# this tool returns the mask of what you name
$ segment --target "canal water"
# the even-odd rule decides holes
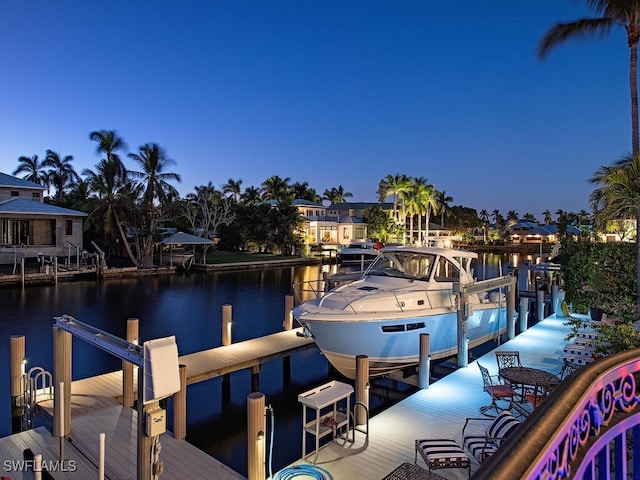
[[[27,370],[37,365],[52,372],[54,317],[65,314],[122,338],[126,337],[127,318],[139,318],[140,341],[175,335],[180,355],[221,346],[222,305],[231,304],[233,313],[232,341],[236,342],[283,331],[285,296],[292,294],[292,283],[320,279],[324,270],[338,267],[300,266],[300,267],[202,274],[196,273],[150,278],[111,280],[103,282],[86,281],[0,290],[0,328],[6,351],[0,362],[0,437],[11,434],[9,379],[9,336],[24,335],[26,339]],[[230,385],[214,379],[190,386],[187,395],[187,440],[243,475],[247,475],[246,400],[251,390],[251,372],[241,371],[231,375]],[[334,379],[348,382],[332,369],[316,348],[292,355],[289,369],[285,369],[282,360],[269,362],[260,371],[259,388],[274,411],[274,440],[272,454],[272,467],[275,472],[301,457],[302,409],[297,400],[298,394]],[[74,380],[121,369],[121,361],[75,338],[72,349],[72,374]],[[413,387],[384,379],[372,383],[370,406],[374,415],[415,391]],[[475,272],[479,279],[495,276],[510,258],[501,255],[480,256]],[[172,402],[168,402],[168,426],[172,426]]]

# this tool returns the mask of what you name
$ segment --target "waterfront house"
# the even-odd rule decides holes
[[[327,247],[333,246],[337,247],[349,244],[356,241],[364,241],[367,237],[367,224],[363,221],[362,216],[364,209],[360,210],[335,208],[338,204],[327,207],[310,201],[297,199],[292,203],[298,210],[303,219],[302,234],[306,244],[313,247],[320,245]]]
[[[510,237],[511,243],[517,244],[532,243],[554,243],[558,242],[560,238],[558,224],[543,225],[539,225],[533,222],[521,221],[510,227]],[[577,240],[580,235],[580,230],[576,227],[572,225],[566,225],[566,234],[572,236]]]
[[[31,258],[41,256],[65,256],[71,249],[73,255],[83,250],[82,224],[86,213],[44,203],[44,194],[47,189],[42,185],[2,173],[0,173],[0,263],[13,263],[18,258]]]

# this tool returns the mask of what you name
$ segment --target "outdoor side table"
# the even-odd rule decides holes
[[[315,453],[313,464],[317,460],[319,449],[320,438],[330,434],[337,435],[341,432],[348,436],[349,426],[350,397],[354,390],[351,385],[336,381],[333,381],[298,395],[298,400],[303,406],[302,458],[305,459],[313,453]],[[306,454],[306,438],[309,433],[315,437],[315,448],[314,452]],[[344,405],[345,411],[338,408]]]

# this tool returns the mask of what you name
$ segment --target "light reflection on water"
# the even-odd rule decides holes
[[[285,296],[293,293],[291,287],[293,283],[321,278],[323,268],[334,273],[337,267],[302,266],[293,268],[178,275],[167,277],[62,283],[56,286],[29,286],[24,289],[0,289],[0,302],[3,311],[0,327],[6,342],[11,335],[26,335],[27,369],[37,365],[52,371],[52,329],[54,317],[65,314],[122,338],[126,336],[127,318],[140,318],[140,341],[175,335],[180,355],[220,346],[222,305],[231,303],[233,311],[232,341],[236,342],[281,331],[283,327]],[[248,370],[232,374],[227,394],[220,378],[189,386],[187,398],[187,440],[246,476],[246,397],[250,393],[251,379]],[[301,457],[301,408],[297,401],[297,394],[333,379],[345,380],[330,370],[326,360],[315,348],[295,355],[291,359],[290,375],[283,373],[283,360],[273,361],[263,366],[260,375],[260,390],[274,409],[276,427],[273,460],[274,472]],[[121,361],[74,338],[73,345],[73,380],[121,369]],[[11,434],[8,343],[0,371],[0,411],[0,436]],[[386,380],[372,389],[371,405],[374,412],[384,409],[414,390],[401,384],[390,389]],[[476,266],[476,277],[495,276],[505,261],[503,256],[489,255]],[[172,404],[168,403],[169,424],[172,420]]]

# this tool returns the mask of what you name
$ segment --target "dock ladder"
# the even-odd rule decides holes
[[[41,367],[33,367],[21,377],[22,392],[22,397],[18,399],[19,404],[21,407],[21,428],[23,431],[32,428],[36,412],[36,407],[39,397],[46,396],[51,400],[54,393],[52,375]]]

